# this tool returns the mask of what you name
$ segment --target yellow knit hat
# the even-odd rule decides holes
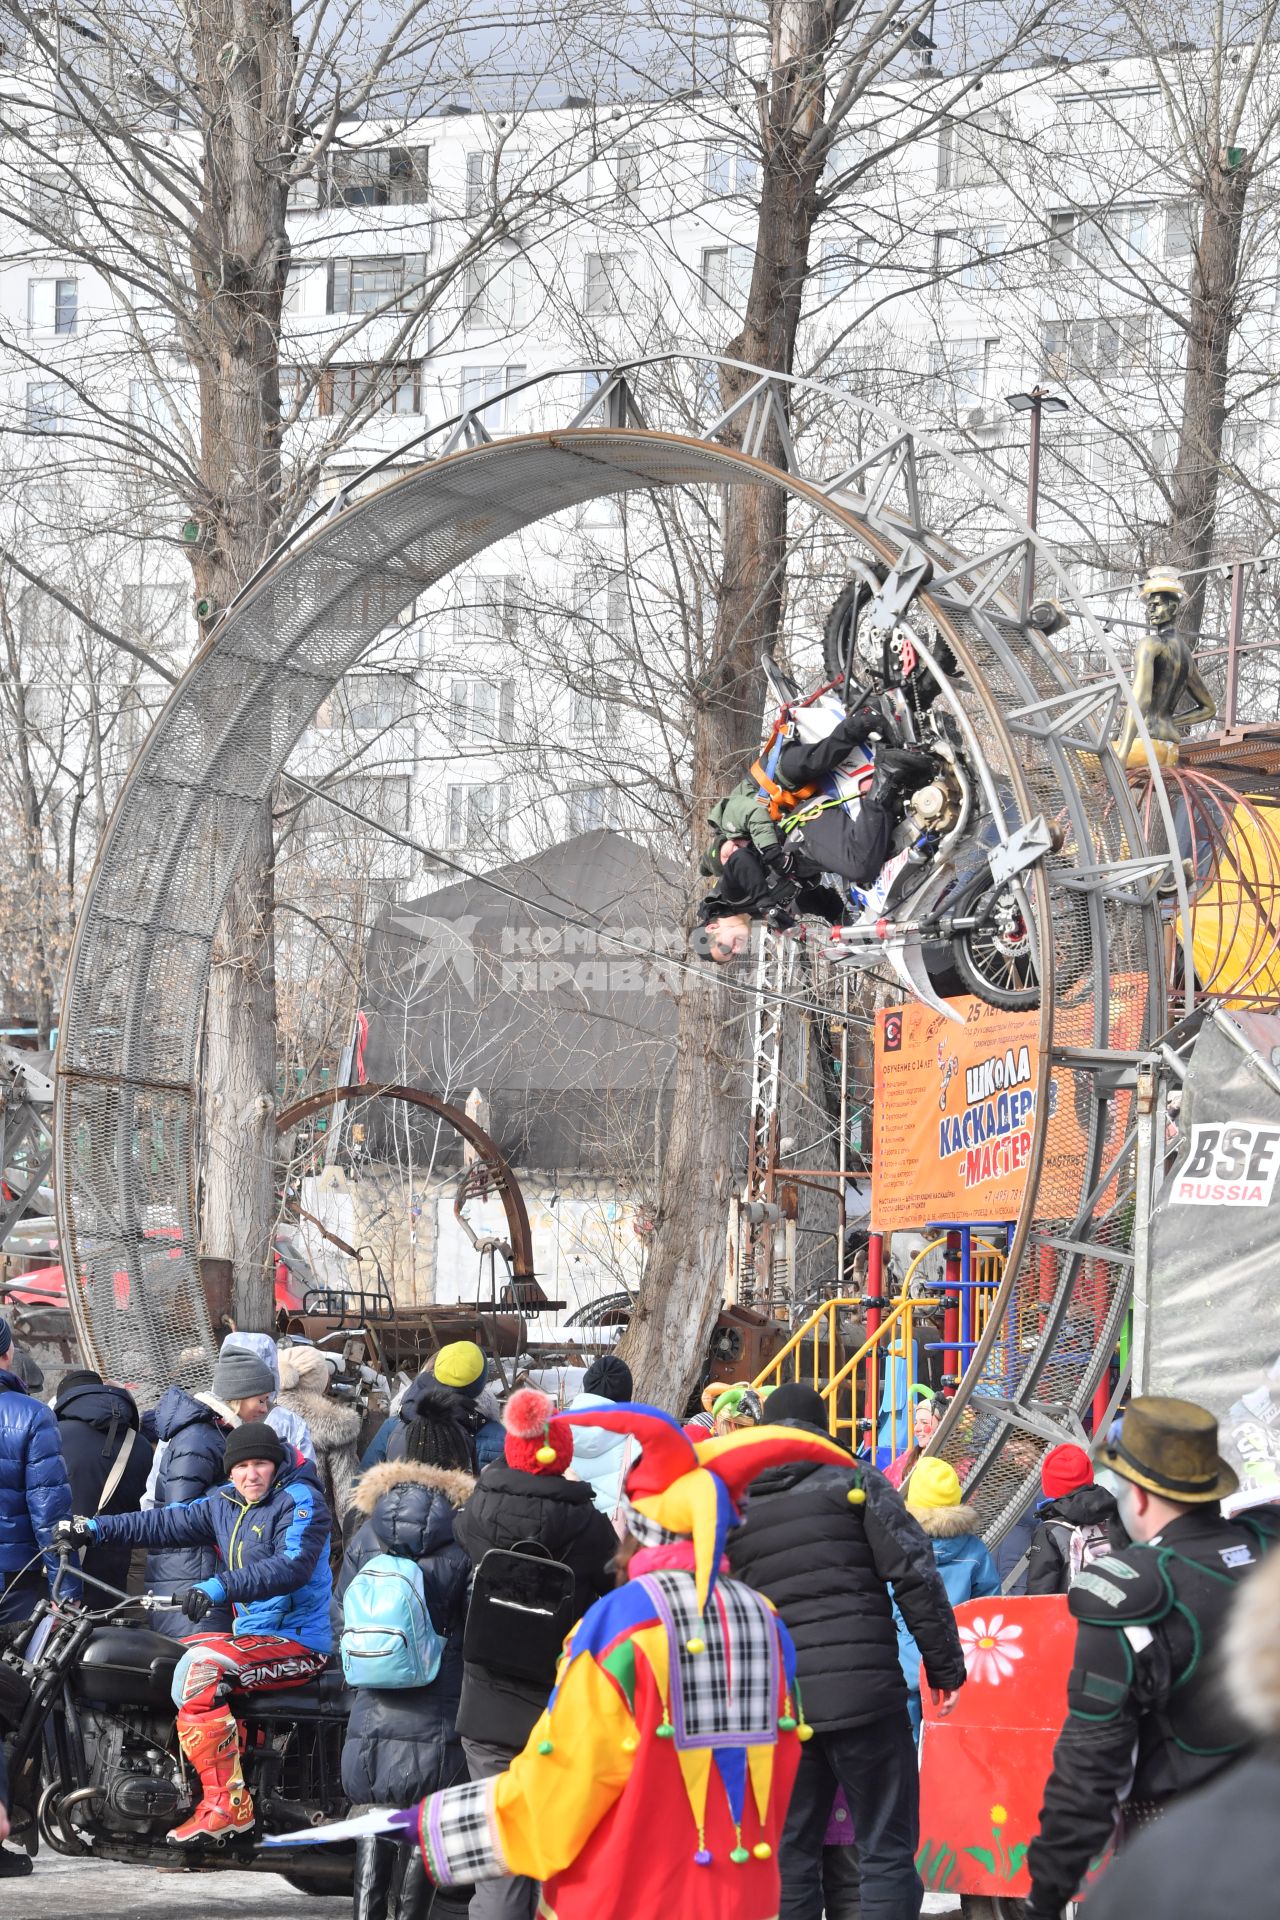
[[[460,1390],[472,1386],[484,1373],[486,1364],[482,1349],[473,1341],[459,1341],[443,1346],[436,1355],[431,1367],[439,1386]]]
[[[908,1508],[922,1510],[954,1507],[962,1503],[960,1482],[954,1467],[942,1459],[930,1457],[920,1461],[910,1474],[905,1489],[905,1498]]]

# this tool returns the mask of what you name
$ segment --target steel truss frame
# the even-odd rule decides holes
[[[1119,1187],[1131,1186],[1132,1148],[1104,1075],[1067,1057],[1146,1045],[1166,1027],[1160,933],[1150,861],[1109,736],[1113,716],[1129,709],[1150,760],[1150,742],[1109,639],[1042,541],[972,467],[937,441],[850,393],[715,356],[664,354],[612,368],[574,367],[531,377],[508,391],[541,416],[528,432],[494,440],[479,406],[449,417],[376,462],[303,523],[219,617],[132,766],[87,887],[70,958],[59,1042],[55,1163],[64,1264],[83,1350],[148,1391],[170,1379],[178,1351],[210,1338],[198,1276],[195,1171],[197,1041],[214,930],[252,820],[320,702],[415,597],[498,540],[603,494],[758,483],[782,488],[864,562],[895,563],[909,543],[927,553],[935,574],[911,611],[927,656],[932,634],[951,646],[965,678],[944,692],[978,767],[1001,839],[1041,812],[1064,828],[1064,845],[1031,870],[1026,888],[1041,941],[1037,1120],[1026,1204],[1014,1232],[1001,1303],[1021,1311],[1038,1272],[1044,1328],[993,1374],[998,1311],[957,1395],[940,1443],[965,1461],[991,1531],[1022,1505],[1039,1467],[1006,1444],[1038,1400],[1080,1412],[1092,1397],[1107,1354],[1066,1354],[1059,1339],[1086,1264],[1114,1275],[1106,1310],[1117,1326],[1127,1297],[1126,1267],[1093,1257],[1099,1247],[1128,1248]],[[1034,568],[1040,591],[1059,600],[1105,676],[1081,688],[1064,654],[1026,620],[1025,585]],[[1190,918],[1180,866],[1168,873],[1189,945]],[[1055,991],[1057,929],[1067,941],[1070,979]],[[724,380],[741,395],[725,413],[709,402]],[[1065,1106],[1076,1116],[1068,1153],[1059,1123]],[[931,529],[937,503],[945,500],[949,536]],[[1057,1123],[1047,1109],[1052,1075],[1060,1087]],[[1160,789],[1166,845],[1177,839]]]

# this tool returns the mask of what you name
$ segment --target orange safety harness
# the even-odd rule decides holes
[[[750,769],[751,776],[757,783],[771,820],[786,829],[798,822],[786,819],[824,791],[819,783],[811,783],[792,789],[784,788],[774,776],[784,738],[791,726],[792,706],[786,706],[781,709],[760,755]],[[841,683],[843,676],[839,676],[797,704],[806,706]],[[810,818],[826,806],[844,805],[843,799],[823,801],[808,813]]]
[[[785,788],[775,779],[768,767],[772,756],[775,767],[777,758],[774,749],[781,750],[779,745],[789,725],[789,709],[784,709],[775,723],[759,758],[751,767],[751,777],[757,781],[771,819],[777,824],[781,823],[785,815],[791,813],[820,792],[820,787],[813,782],[793,790]]]

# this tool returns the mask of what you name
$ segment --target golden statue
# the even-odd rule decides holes
[[[1216,705],[1197,668],[1191,648],[1176,627],[1177,613],[1186,592],[1180,575],[1169,567],[1157,567],[1148,574],[1139,591],[1147,606],[1148,629],[1135,648],[1132,691],[1151,738],[1155,759],[1163,768],[1177,764],[1182,737],[1191,727],[1216,715]],[[1146,764],[1146,752],[1137,738],[1133,715],[1127,712],[1114,749],[1127,769]],[[1182,706],[1188,697],[1195,703],[1189,709]]]

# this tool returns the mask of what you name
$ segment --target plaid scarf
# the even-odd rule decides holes
[[[687,1541],[688,1537],[671,1532],[646,1516],[624,1496],[620,1499],[619,1511],[627,1532],[645,1548],[663,1547],[682,1541]]]

